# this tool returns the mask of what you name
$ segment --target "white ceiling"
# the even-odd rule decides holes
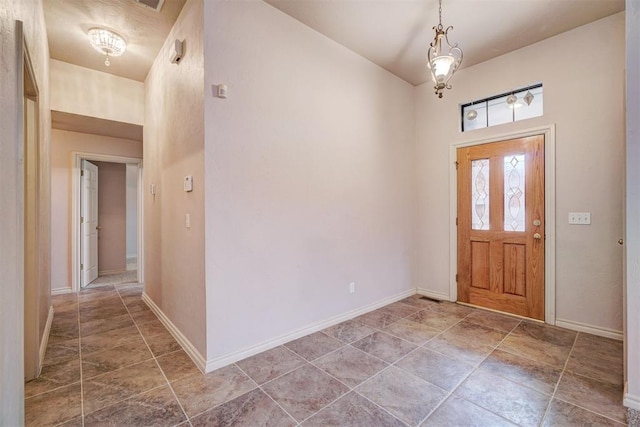
[[[140,81],[144,80],[150,67],[186,0],[166,0],[160,14],[137,4],[132,0],[44,0],[45,16],[52,58]],[[264,0],[273,6],[409,82],[417,85],[429,80],[425,63],[426,48],[433,38],[433,26],[437,24],[438,0]],[[455,25],[449,36],[451,43],[459,43],[464,53],[463,67],[468,67],[582,25],[624,10],[624,0],[443,0],[443,26]],[[104,58],[89,45],[86,35],[87,30],[94,26],[104,26],[112,29],[124,36],[129,44],[124,56],[111,60],[111,67],[104,66]]]
[[[137,3],[133,0],[44,0],[44,10],[51,58],[143,82],[152,64],[182,8],[186,0],[165,0],[160,13]],[[110,59],[111,64],[108,68],[104,64],[105,57],[92,48],[87,37],[87,31],[94,26],[106,27],[122,35],[127,42],[127,48],[123,56]]]
[[[270,4],[414,85],[422,84],[429,79],[426,63],[426,51],[434,36],[432,27],[438,24],[438,0],[265,0]],[[453,24],[454,28],[449,34],[450,43],[459,43],[464,55],[461,68],[470,66],[504,54],[585,24],[624,10],[624,0],[443,0],[442,24],[446,27]]]

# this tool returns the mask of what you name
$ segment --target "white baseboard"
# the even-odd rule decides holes
[[[416,293],[420,295],[427,296],[427,297],[439,300],[450,301],[450,299],[449,294],[429,290],[421,288],[417,288]]]
[[[48,317],[45,326],[43,334],[40,345],[39,352],[38,375],[39,376],[43,365],[49,337],[53,319],[54,315],[54,308],[52,304],[49,309]]]
[[[72,293],[74,292],[72,288],[70,287],[66,287],[68,288],[60,288],[52,289],[51,291],[51,295],[53,296],[57,295],[61,295],[65,294]]]
[[[312,324],[308,326],[280,336],[226,355],[221,356],[213,359],[207,360],[205,371],[207,373],[251,356],[255,355],[296,339],[324,329],[355,317],[377,309],[415,294],[415,289],[411,289],[358,309]]]
[[[555,326],[556,326],[580,332],[582,332],[613,339],[623,341],[623,332],[601,327],[586,324],[569,320],[556,318]]]
[[[157,305],[149,298],[147,294],[143,292],[142,299],[158,318],[176,340],[180,344],[184,351],[188,354],[195,364],[202,372],[206,372],[205,368],[206,366],[206,360],[195,347],[180,331],[169,319]]]
[[[632,395],[628,393],[628,385],[626,381],[625,383],[623,399],[623,404],[625,407],[633,409],[637,411],[640,411],[640,396],[638,396]]]

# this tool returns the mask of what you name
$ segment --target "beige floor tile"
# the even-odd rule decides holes
[[[537,426],[544,416],[550,397],[532,389],[492,374],[481,371],[476,371],[458,388],[454,392],[454,394],[503,417],[521,426]]]
[[[56,425],[73,419],[81,415],[81,387],[79,382],[75,384],[69,385],[25,400],[25,425],[42,427]]]
[[[298,369],[264,385],[262,389],[293,417],[299,422],[304,420],[349,391],[347,387],[314,366],[306,365]]]
[[[395,336],[417,345],[421,345],[433,338],[442,332],[431,328],[423,324],[407,319],[402,319],[384,328],[384,332]]]
[[[324,333],[345,343],[352,343],[365,337],[376,331],[377,330],[364,324],[353,320],[350,320],[328,328],[322,331]]]
[[[166,381],[154,360],[144,362],[94,377],[83,382],[83,389],[84,409],[85,415],[124,400],[130,397],[153,389],[163,385]]]
[[[417,426],[443,401],[447,394],[444,390],[405,371],[395,367],[391,367],[377,375],[357,388],[356,391],[411,426]]]
[[[388,363],[394,363],[399,359],[407,354],[417,348],[417,346],[394,336],[381,332],[376,332],[352,344],[355,347]]]
[[[451,396],[440,406],[427,419],[421,426],[426,427],[460,426],[469,427],[508,427],[517,425],[505,419],[470,402],[456,396]]]
[[[388,366],[385,362],[351,346],[346,346],[315,361],[313,364],[323,370],[349,387],[355,387]]]
[[[371,427],[375,426],[396,427],[405,427],[404,423],[397,419],[387,412],[355,392],[351,392],[325,408],[310,418],[302,424],[305,427]]]
[[[115,426],[174,426],[188,419],[168,386],[163,386],[147,392],[140,394],[118,403],[93,412],[85,417],[84,423],[85,427],[110,425]]]
[[[588,426],[599,427],[612,426],[610,427],[622,426],[623,424],[614,421],[560,400],[555,399],[551,402],[543,423],[544,427],[567,426]]]
[[[186,377],[173,382],[172,387],[179,400],[189,417],[192,417],[237,397],[255,388],[256,384],[239,369],[235,365],[231,365],[212,372],[205,375],[198,374]]]
[[[626,408],[622,406],[623,390],[621,386],[616,385],[577,375],[565,372],[560,381],[555,397],[566,402],[576,405],[607,417],[621,422],[625,422],[626,416]]]
[[[474,366],[430,350],[421,348],[411,353],[396,364],[397,367],[440,387],[447,391],[451,391],[474,370]]]
[[[237,365],[251,378],[258,384],[262,384],[294,370],[308,363],[295,353],[283,346],[280,346],[261,353],[238,362]]]
[[[306,336],[287,343],[283,345],[308,361],[312,361],[345,345],[344,343],[321,332],[317,332]]]
[[[170,382],[196,374],[201,374],[200,371],[184,350],[180,350],[173,352],[157,357],[157,361],[168,380]]]
[[[279,406],[269,397],[259,389],[255,389],[251,391],[191,419],[191,423],[194,427],[239,426],[265,426],[292,427],[298,425],[293,418],[292,418]]]

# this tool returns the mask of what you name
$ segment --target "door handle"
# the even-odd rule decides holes
[[[96,225],[96,230],[100,230],[101,228],[102,227],[98,225],[97,227]]]
[[[541,234],[537,233],[536,233],[533,235],[534,239],[539,240],[542,238]]]
[[[538,219],[537,219],[533,221],[533,225],[537,227],[541,225],[541,221]]]

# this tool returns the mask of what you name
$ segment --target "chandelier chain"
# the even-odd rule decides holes
[[[442,0],[439,0],[439,23],[438,27],[441,28],[442,28]]]

